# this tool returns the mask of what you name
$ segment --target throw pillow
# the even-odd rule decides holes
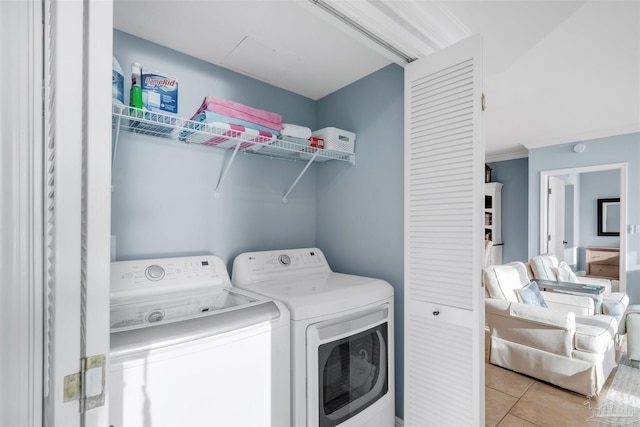
[[[567,263],[563,261],[559,265],[557,269],[554,269],[556,274],[556,280],[563,282],[580,283],[576,275],[568,265]]]
[[[546,303],[539,290],[539,288],[536,282],[532,281],[529,285],[520,289],[516,290],[517,296],[521,303],[533,305],[541,307],[548,308],[548,306]]]

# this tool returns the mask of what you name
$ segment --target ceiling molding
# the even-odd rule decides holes
[[[486,163],[503,161],[512,160],[523,158],[527,158],[529,155],[528,150],[523,148],[523,149],[517,151],[513,151],[505,153],[493,154],[485,154],[485,161]]]

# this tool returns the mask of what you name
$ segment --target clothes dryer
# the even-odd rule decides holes
[[[291,337],[292,425],[296,427],[367,426],[393,427],[395,423],[394,391],[395,387],[394,370],[393,287],[384,280],[332,272],[322,251],[316,248],[243,253],[235,258],[232,273],[232,285],[284,302],[291,314]]]
[[[289,312],[282,303],[263,296],[232,287],[224,262],[216,256],[187,257],[113,262],[111,267],[111,341],[108,385],[109,423],[113,427],[166,426],[285,426],[290,424],[290,344]]]

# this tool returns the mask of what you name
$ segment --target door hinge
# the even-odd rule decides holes
[[[546,240],[551,241],[552,239],[551,235],[548,235],[548,239]]]
[[[484,92],[481,96],[481,109],[484,113],[485,109],[485,105],[486,99]]]
[[[548,188],[548,195],[551,195],[552,193],[552,189],[550,188]]]
[[[64,378],[64,389],[63,398],[64,402],[79,400],[80,407],[79,412],[83,413],[91,409],[104,405],[105,397],[105,373],[106,355],[99,355],[81,359],[81,368],[79,373],[69,375]]]

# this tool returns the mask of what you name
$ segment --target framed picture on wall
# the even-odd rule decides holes
[[[620,198],[608,198],[606,199],[597,199],[598,210],[597,211],[598,225],[597,236],[620,236]]]
[[[491,176],[492,170],[486,163],[485,166],[485,183],[487,183],[491,182]]]

